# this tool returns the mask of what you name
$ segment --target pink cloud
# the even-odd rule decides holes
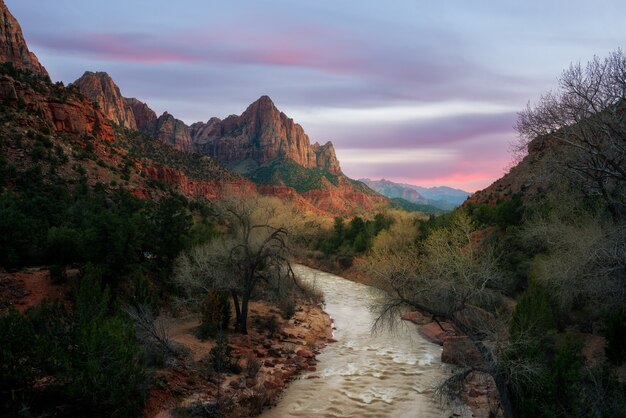
[[[57,51],[78,54],[96,55],[111,60],[126,62],[152,64],[174,62],[185,62],[189,63],[199,61],[198,57],[167,45],[161,45],[155,38],[137,34],[85,33],[78,36],[68,37],[38,37],[33,40],[36,45]]]
[[[474,172],[472,173],[452,173],[448,175],[444,175],[435,177],[423,178],[408,178],[406,182],[412,184],[428,187],[440,186],[443,185],[461,189],[472,193],[488,186],[499,177],[495,173],[487,172]]]

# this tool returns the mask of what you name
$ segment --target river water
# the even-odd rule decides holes
[[[325,311],[333,318],[335,326],[334,337],[337,341],[322,350],[316,372],[307,373],[289,385],[277,406],[264,412],[261,417],[420,417],[449,417],[456,413],[467,417],[468,410],[459,406],[453,407],[439,404],[432,390],[451,369],[440,362],[441,347],[428,342],[418,335],[416,325],[404,321],[393,331],[385,330],[372,334],[371,330],[374,316],[369,309],[380,294],[377,289],[347,280],[340,277],[303,266],[295,266],[294,270],[298,276],[315,284],[325,294]],[[307,378],[313,374],[320,378]]]

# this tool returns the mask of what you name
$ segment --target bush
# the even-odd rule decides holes
[[[53,227],[48,230],[47,237],[47,248],[46,253],[49,261],[55,263],[66,265],[72,262],[82,261],[82,245],[80,233],[74,229],[66,227]]]
[[[232,354],[232,349],[228,344],[225,338],[221,337],[216,344],[210,351],[208,357],[210,372],[218,374],[227,372],[238,373],[242,371],[241,367],[234,361]]]
[[[55,264],[49,268],[50,279],[53,284],[62,284],[67,281],[67,277],[65,265]]]
[[[244,369],[247,378],[255,378],[260,370],[262,365],[262,363],[256,360],[256,358],[253,354],[249,354],[246,358]]]
[[[269,335],[271,337],[275,335],[279,328],[279,324],[278,319],[274,314],[269,317],[255,317],[254,322],[259,332],[267,332]]]
[[[28,386],[35,375],[35,367],[34,350],[36,343],[35,334],[32,325],[25,316],[13,309],[12,308],[9,312],[0,316],[0,391],[10,391],[23,388]]]
[[[623,308],[613,313],[608,318],[606,322],[606,328],[604,333],[607,343],[605,350],[608,359],[614,364],[618,366],[622,364],[626,359],[626,313]]]
[[[293,317],[296,311],[296,302],[292,296],[288,296],[283,298],[278,299],[276,303],[278,307],[281,311],[284,318],[288,319]]]
[[[140,389],[145,379],[144,367],[138,363],[138,353],[133,323],[129,318],[118,313],[108,314],[111,310],[109,290],[102,287],[100,270],[88,267],[77,289],[74,307],[73,330],[74,347],[70,355],[70,362],[63,374],[67,394],[84,409],[100,415],[125,416],[134,415],[142,402],[142,394]]]
[[[231,305],[228,293],[211,290],[207,295],[202,305],[202,322],[199,331],[200,338],[205,339],[216,337],[222,333],[227,332],[231,317]]]
[[[553,309],[554,304],[546,290],[531,282],[531,283],[525,294],[521,297],[517,304],[512,318],[511,329],[511,334],[512,338],[525,333],[536,335],[546,336],[548,332],[556,330],[556,321]]]

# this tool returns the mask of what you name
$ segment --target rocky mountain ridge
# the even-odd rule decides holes
[[[73,83],[84,95],[98,104],[110,121],[124,128],[135,129],[152,136],[182,151],[195,151],[214,158],[227,166],[233,167],[246,160],[257,166],[276,159],[291,159],[304,168],[320,168],[336,175],[342,174],[332,142],[312,144],[302,127],[278,109],[268,96],[263,96],[251,104],[240,116],[232,115],[223,120],[213,116],[206,122],[197,122],[189,126],[167,112],[157,118],[155,113],[144,103],[136,99],[122,97],[119,88],[106,72],[88,72]]]
[[[503,176],[484,189],[475,192],[467,201],[468,203],[487,204],[494,204],[500,201],[510,200],[517,195],[524,200],[534,200],[544,197],[549,190],[556,188],[558,165],[554,163],[560,153],[564,152],[563,146],[547,137],[537,137],[528,144],[526,155]]]
[[[106,111],[111,122],[125,128],[139,131],[181,151],[198,153],[212,158],[263,187],[259,191],[285,197],[299,194],[322,210],[337,213],[347,213],[386,204],[387,199],[365,186],[346,177],[342,172],[332,142],[312,144],[301,126],[279,110],[269,96],[263,96],[254,102],[240,115],[232,115],[224,119],[213,117],[206,122],[197,122],[189,126],[166,111],[158,119],[155,112],[146,104],[134,98],[123,98],[118,87],[106,72],[86,72],[82,77],[72,84]],[[134,123],[128,122],[127,113],[133,114]],[[295,193],[285,192],[285,188],[292,188]]]

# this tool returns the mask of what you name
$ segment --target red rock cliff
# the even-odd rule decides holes
[[[161,141],[181,151],[193,151],[193,147],[190,132],[190,128],[182,121],[173,117],[172,115],[166,112],[160,116],[156,122],[156,129],[154,135]]]
[[[136,128],[141,132],[148,134],[153,134],[156,128],[157,120],[156,113],[145,103],[133,98],[125,98],[126,105],[130,108],[134,116]]]
[[[130,129],[137,129],[133,111],[122,96],[118,87],[106,72],[92,72],[88,71],[72,84],[73,84],[89,99],[96,103],[110,121],[122,127]]]
[[[20,25],[8,9],[3,0],[0,0],[0,63],[11,63],[15,68],[19,69],[28,70],[39,75],[49,78],[47,71],[39,62],[35,54],[29,50],[25,41],[23,35]]]

